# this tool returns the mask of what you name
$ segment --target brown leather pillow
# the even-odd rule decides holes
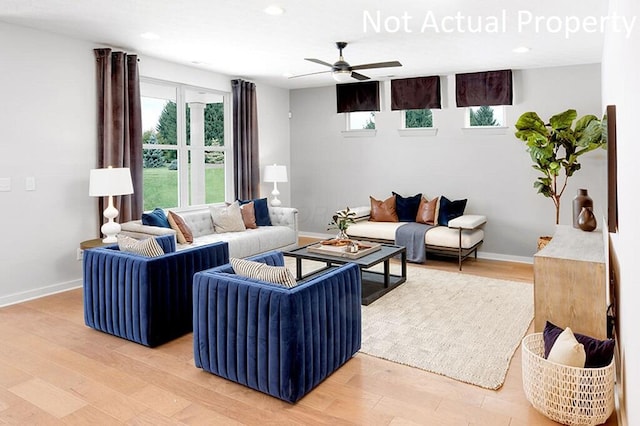
[[[244,204],[240,206],[242,218],[246,228],[249,229],[255,229],[258,227],[256,223],[255,209],[253,200],[251,202]]]
[[[191,230],[181,217],[177,214],[169,210],[167,218],[172,229],[176,230],[176,238],[179,244],[188,244],[193,243],[193,236]]]
[[[436,213],[439,197],[437,197],[429,201],[424,197],[422,197],[418,209],[416,220],[417,223],[429,224],[430,225],[435,225],[436,219]]]
[[[396,199],[395,195],[394,195],[383,201],[378,200],[370,196],[371,208],[370,220],[380,222],[398,222],[398,217],[396,211]]]

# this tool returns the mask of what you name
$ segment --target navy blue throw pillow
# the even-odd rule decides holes
[[[452,201],[448,199],[444,196],[441,196],[439,203],[439,211],[437,220],[437,224],[447,226],[449,221],[453,219],[463,215],[466,207],[467,199],[458,200]]]
[[[265,197],[260,199],[246,200],[238,200],[241,205],[246,204],[252,201],[254,202],[254,208],[257,226],[273,226],[270,218],[267,200]]]
[[[155,208],[152,212],[148,213],[142,213],[142,224],[145,225],[161,227],[167,228],[171,228],[167,218],[162,208]]]
[[[394,192],[391,193],[396,196],[396,212],[398,216],[398,221],[403,222],[415,222],[416,220],[418,210],[422,197],[422,193],[420,193],[410,197],[404,197]]]
[[[608,366],[612,361],[614,354],[615,341],[612,339],[601,340],[577,333],[573,334],[579,343],[583,344],[586,355],[585,368],[599,368]],[[543,332],[543,336],[545,349],[545,359],[546,359],[553,345],[563,329],[548,321],[547,321]]]

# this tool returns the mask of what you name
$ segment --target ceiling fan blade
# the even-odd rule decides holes
[[[295,75],[287,78],[290,79],[302,77],[314,75],[319,74],[329,73],[333,71],[330,70],[326,70],[328,71],[323,71],[310,73],[298,75]]]
[[[333,65],[318,59],[312,58],[303,58],[306,60],[312,62],[330,67],[333,67]]]
[[[368,69],[377,68],[394,67],[398,67],[403,65],[399,62],[397,61],[390,61],[386,62],[372,63],[353,66],[350,68],[353,70]]]
[[[371,78],[364,75],[360,74],[356,72],[352,72],[350,76],[358,80],[362,80],[361,81],[370,79]]]

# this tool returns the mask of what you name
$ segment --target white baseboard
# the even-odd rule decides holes
[[[50,295],[62,292],[81,287],[82,285],[82,279],[75,280],[56,284],[27,291],[12,294],[0,297],[0,307],[2,307],[31,300]]]
[[[478,251],[478,258],[490,260],[495,260],[509,262],[533,264],[533,257],[520,256],[516,256],[504,254]],[[299,235],[303,237],[314,238],[320,238],[324,239],[333,237],[333,234],[328,234],[308,232],[300,232]]]

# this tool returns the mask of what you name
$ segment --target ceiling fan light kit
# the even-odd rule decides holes
[[[347,42],[336,42],[336,45],[339,50],[339,60],[333,64],[314,58],[305,58],[305,60],[329,67],[332,69],[329,71],[323,71],[289,77],[294,78],[318,74],[331,72],[334,80],[340,83],[344,83],[349,82],[353,79],[361,81],[370,79],[370,77],[364,75],[353,71],[355,70],[379,68],[392,67],[398,67],[403,65],[397,61],[392,61],[375,63],[371,63],[352,66],[344,60],[342,50],[347,46]]]

